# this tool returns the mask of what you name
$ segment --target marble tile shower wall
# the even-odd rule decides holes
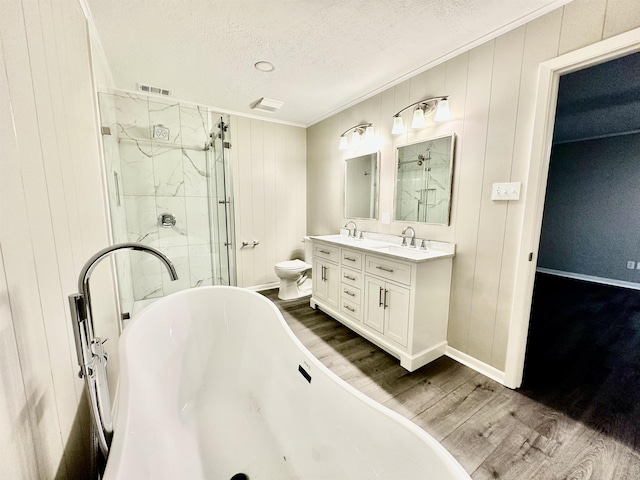
[[[155,98],[122,93],[115,93],[114,97],[117,119],[117,131],[122,169],[122,187],[125,207],[128,239],[160,248],[174,263],[180,279],[172,282],[159,262],[151,256],[131,255],[134,298],[140,300],[161,296],[190,287],[213,284],[213,266],[214,262],[209,214],[208,180],[211,174],[204,148],[210,139],[206,107],[187,107],[176,102],[172,103],[159,101]],[[173,228],[159,226],[158,217],[164,213],[172,214],[177,222]],[[157,125],[169,129],[168,138],[154,138],[153,131]]]

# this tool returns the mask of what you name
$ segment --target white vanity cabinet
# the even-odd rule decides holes
[[[373,249],[362,249],[324,242],[314,238],[314,271],[313,292],[310,303],[313,308],[319,308],[400,360],[401,365],[408,370],[412,371],[443,355],[447,344],[446,340],[449,306],[451,273],[453,253],[433,257],[425,261],[380,254]]]

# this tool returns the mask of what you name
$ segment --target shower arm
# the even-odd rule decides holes
[[[80,367],[79,377],[84,379],[88,391],[92,414],[97,431],[100,448],[106,459],[108,453],[112,431],[111,412],[109,393],[106,377],[106,365],[107,357],[103,347],[103,341],[94,335],[93,317],[89,284],[92,272],[101,260],[114,253],[121,250],[132,250],[141,251],[154,255],[164,264],[168,271],[172,281],[178,278],[174,265],[162,252],[152,247],[136,243],[121,243],[101,249],[89,259],[82,268],[78,280],[78,287],[79,293],[68,295],[78,363]]]

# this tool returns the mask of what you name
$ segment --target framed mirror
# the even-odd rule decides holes
[[[345,175],[344,214],[345,218],[364,219],[377,219],[378,209],[379,162],[379,152],[356,157],[345,160]]]
[[[403,146],[397,147],[397,169],[395,199],[395,221],[417,222],[444,225],[449,225],[450,217],[455,135],[452,134]]]

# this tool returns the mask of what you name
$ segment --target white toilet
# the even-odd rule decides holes
[[[300,298],[311,294],[311,278],[309,278],[309,274],[312,268],[312,265],[301,260],[289,260],[276,263],[275,267],[275,273],[280,279],[278,298],[282,300],[290,300]],[[305,259],[311,261],[311,242],[305,236]]]

